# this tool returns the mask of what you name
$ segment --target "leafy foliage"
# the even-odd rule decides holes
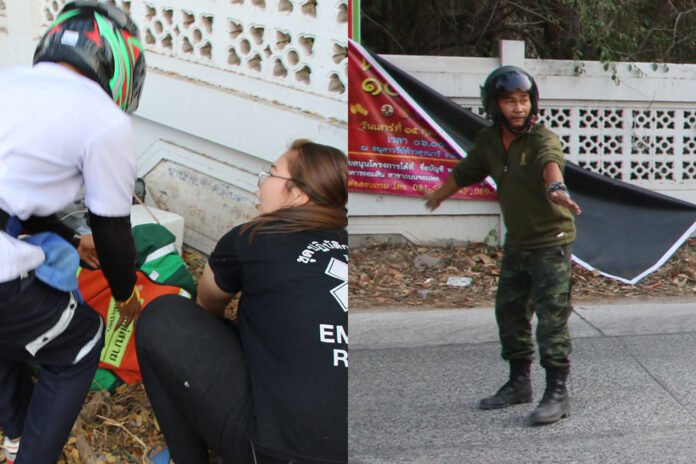
[[[503,39],[523,40],[526,44],[527,56],[531,58],[615,61],[688,63],[696,61],[696,0],[538,0],[534,2],[518,0],[363,0],[362,36],[364,44],[375,52],[384,53],[426,55],[497,56],[498,40]]]

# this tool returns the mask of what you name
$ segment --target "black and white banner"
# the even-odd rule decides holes
[[[584,213],[576,217],[577,237],[574,246],[574,261],[589,270],[597,270],[603,275],[630,284],[634,284],[664,264],[696,228],[696,205],[673,198],[587,171],[569,162],[565,171],[565,180],[575,201],[579,204]],[[362,46],[351,41],[350,45],[362,53],[365,60],[375,67],[394,90],[431,125],[431,129],[442,136],[448,143],[453,144],[452,151],[458,153],[466,152],[472,145],[476,133],[490,122],[465,109],[395,66],[383,58],[371,53]]]

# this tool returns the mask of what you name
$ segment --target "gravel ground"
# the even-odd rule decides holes
[[[350,251],[349,288],[351,311],[357,311],[393,307],[434,308],[467,308],[493,305],[502,254],[501,248],[483,243],[472,243],[465,246],[437,247],[425,247],[408,244],[382,244],[355,248]],[[573,267],[573,299],[576,303],[633,299],[643,301],[648,298],[657,300],[672,299],[696,299],[696,237],[686,241],[675,255],[662,267],[636,284],[630,285],[602,276],[575,265]],[[456,283],[467,286],[452,286]]]
[[[113,394],[105,391],[89,394],[60,458],[57,464],[134,463],[146,463],[145,454],[151,448],[164,443],[164,439],[149,402],[142,383],[120,387]],[[196,282],[200,276],[208,257],[191,248],[184,246],[182,255]],[[230,306],[228,315],[232,317],[236,303]],[[0,463],[6,462],[4,453],[0,449]],[[215,463],[215,457],[211,456],[211,463]],[[0,431],[0,443],[4,437]]]
[[[398,307],[418,309],[439,308],[467,308],[493,305],[501,255],[501,248],[483,243],[472,243],[466,246],[436,247],[424,247],[407,244],[381,244],[352,249],[350,253],[349,284],[352,311],[364,311]],[[152,447],[165,442],[150,406],[142,384],[120,387],[115,393],[97,392],[89,395],[58,464],[99,463],[145,463],[144,453]],[[692,238],[660,269],[633,286],[609,279],[574,265],[573,275],[573,298],[576,303],[620,300],[624,302],[628,299],[637,301],[696,300],[696,239]],[[196,281],[201,274],[208,256],[184,246],[183,256]],[[228,310],[228,316],[233,318],[236,305],[235,300]],[[6,460],[0,450],[0,464]],[[465,286],[452,286],[454,282]]]

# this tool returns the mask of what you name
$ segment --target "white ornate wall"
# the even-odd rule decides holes
[[[500,58],[473,58],[417,56],[385,56],[389,61],[465,107],[480,113],[480,86],[490,71],[504,63],[522,66],[535,76],[541,92],[540,113],[542,122],[560,136],[568,159],[592,171],[696,203],[696,93],[692,90],[696,78],[696,65],[686,65],[642,63],[617,63],[615,72],[598,62],[584,62],[524,59],[524,45],[519,42],[504,42]],[[434,213],[426,212],[421,199],[379,195],[351,194],[349,206],[352,214],[349,231],[353,234],[398,234],[419,242],[440,242],[455,237],[461,240],[482,240],[492,229],[501,238],[505,235],[496,202],[468,201],[447,201]]]
[[[4,2],[4,0],[0,0],[0,33],[7,33],[7,25],[6,6]]]
[[[567,158],[586,169],[616,179],[656,190],[662,190],[692,201],[696,200],[696,106],[685,109],[683,104],[673,105],[664,102],[657,108],[646,106],[625,106],[596,102],[591,106],[579,106],[577,102],[569,102],[562,106],[544,106],[540,108],[540,122],[559,135]],[[467,106],[472,111],[483,114],[480,106]]]
[[[347,69],[347,0],[106,0],[129,12],[140,28],[149,67],[225,88],[339,120],[345,120]],[[44,28],[54,19],[67,0],[41,0]]]
[[[160,206],[184,216],[186,223],[185,242],[206,252],[228,228],[255,216],[256,172],[284,152],[291,141],[300,137],[346,149],[347,19],[347,0],[107,0],[129,12],[140,28],[148,69],[140,107],[133,119],[139,152],[138,171],[147,182],[152,199]],[[0,65],[30,64],[36,42],[64,5],[66,0],[0,0]]]

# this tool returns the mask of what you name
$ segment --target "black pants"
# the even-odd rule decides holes
[[[11,438],[22,437],[16,464],[52,464],[56,462],[83,403],[97,367],[103,342],[102,320],[98,314],[86,304],[76,304],[69,294],[54,289],[31,277],[0,283],[0,427],[5,435]],[[35,364],[41,367],[38,383],[33,384],[27,364]]]
[[[239,336],[235,328],[227,322],[215,317],[191,300],[177,295],[166,295],[153,300],[142,313],[136,328],[136,349],[146,391],[169,447],[172,459],[177,463],[208,464],[208,450],[212,449],[225,463],[253,463],[250,426],[253,420],[251,389]],[[256,463],[280,462],[257,455]]]

